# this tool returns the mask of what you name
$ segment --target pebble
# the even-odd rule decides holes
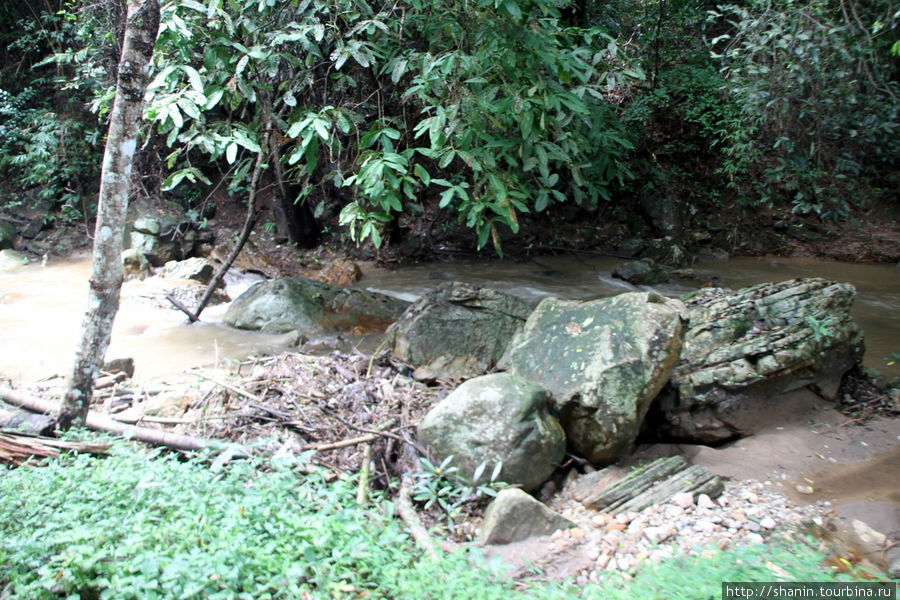
[[[702,509],[712,509],[717,506],[707,494],[700,494],[697,499],[697,506]]]
[[[658,544],[672,536],[675,532],[675,528],[670,525],[665,525],[660,527],[649,527],[645,529],[643,533],[649,542],[653,544]]]
[[[671,501],[676,505],[684,509],[686,509],[694,505],[694,501],[693,494],[689,492],[681,492],[673,496]]]
[[[701,556],[711,548],[726,549],[736,545],[765,543],[768,536],[790,525],[810,520],[823,525],[831,503],[822,502],[809,506],[793,507],[788,499],[776,491],[777,486],[756,482],[727,481],[722,495],[714,499],[702,493],[695,499],[691,493],[678,494],[665,504],[651,507],[642,512],[613,515],[592,512],[577,503],[570,516],[583,529],[574,535],[568,533],[566,542],[581,543],[586,556],[593,566],[581,573],[586,581],[595,581],[595,573],[616,572],[624,576],[637,571],[643,563],[663,561],[670,557],[688,555]]]

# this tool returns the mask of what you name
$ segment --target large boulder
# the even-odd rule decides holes
[[[300,277],[292,277],[260,282],[254,285],[232,303],[223,319],[226,324],[241,329],[257,330],[269,333],[282,333],[294,330],[305,332],[317,332],[329,329],[350,329],[356,326],[383,329],[403,312],[408,303],[385,295],[341,288]]]
[[[672,374],[670,388],[655,405],[650,419],[659,432],[667,436],[709,443],[752,433],[772,419],[766,418],[780,407],[786,392],[810,386],[823,398],[835,399],[843,374],[862,359],[864,350],[863,335],[849,314],[855,292],[853,285],[814,278],[762,284],[735,291],[715,288],[702,289],[685,297],[689,323],[680,360]]]
[[[419,425],[419,437],[430,446],[439,461],[453,455],[453,463],[464,477],[472,479],[480,465],[485,464],[484,473],[489,475],[498,463],[502,463],[499,480],[512,484],[517,484],[528,490],[534,489],[548,478],[565,454],[565,436],[562,428],[549,411],[549,394],[540,386],[509,374],[501,373],[477,377],[462,384],[429,411]]]
[[[523,330],[510,344],[500,366],[512,373],[536,382],[550,391],[569,443],[577,452],[592,462],[602,464],[613,462],[629,450],[636,437],[649,405],[667,380],[679,356],[683,327],[680,302],[668,300],[653,292],[626,293],[612,298],[585,302],[579,302],[548,298],[543,300],[529,318]]]
[[[392,336],[394,354],[420,369],[415,373],[423,378],[435,377],[451,379],[469,377],[483,373],[494,366],[503,354],[509,341],[529,316],[532,306],[524,300],[489,288],[482,288],[459,282],[448,282],[439,286],[409,307],[388,332]]]

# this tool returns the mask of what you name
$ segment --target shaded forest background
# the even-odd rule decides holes
[[[689,229],[708,230],[795,219],[837,222],[896,218],[899,199],[900,7],[891,0],[753,0],[725,5],[693,0],[536,1],[532,0],[407,0],[385,3],[356,0],[180,0],[164,3],[132,195],[176,204],[201,226],[222,193],[245,202],[255,161],[262,157],[268,212],[262,226],[280,240],[307,248],[334,239],[402,250],[403,256],[422,257],[444,246],[503,249],[510,246],[602,246],[612,238],[687,236]],[[0,6],[0,212],[28,206],[42,211],[48,223],[90,223],[95,213],[101,159],[124,23],[124,1],[30,0]],[[574,240],[564,224],[583,224]]]

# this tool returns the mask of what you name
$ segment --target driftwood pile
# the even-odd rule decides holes
[[[438,387],[427,387],[402,374],[409,368],[384,353],[374,358],[360,354],[350,356],[335,352],[326,357],[293,353],[243,362],[229,379],[195,370],[190,373],[214,385],[209,392],[186,406],[177,431],[193,436],[226,440],[249,447],[261,440],[273,441],[292,453],[316,450],[316,460],[336,470],[360,471],[367,462],[366,455],[384,471],[381,476],[399,475],[413,466],[404,462],[410,448],[424,455],[424,449],[416,446],[414,428],[430,406],[444,390]]]
[[[91,428],[127,435],[149,443],[190,451],[226,443],[240,452],[252,452],[262,444],[268,450],[297,454],[312,451],[310,459],[336,472],[348,471],[361,473],[357,502],[365,505],[369,488],[383,489],[400,480],[396,500],[399,516],[406,522],[415,540],[430,555],[439,549],[422,524],[411,502],[412,472],[419,470],[418,458],[428,454],[415,440],[414,428],[431,405],[449,391],[441,385],[429,387],[407,376],[411,368],[386,352],[372,358],[361,354],[347,355],[336,352],[324,357],[292,353],[240,362],[232,372],[194,370],[186,374],[193,384],[179,388],[186,393],[172,396],[172,389],[146,389],[118,375],[97,391],[86,424]],[[16,433],[12,438],[0,437],[0,459],[15,467],[34,457],[55,456],[58,448],[96,452],[106,449],[35,436],[28,439]],[[0,387],[0,400],[40,413],[54,415],[58,407],[55,402],[13,389]],[[165,396],[172,400],[165,407],[153,399]],[[45,389],[40,395],[58,396],[58,391]]]

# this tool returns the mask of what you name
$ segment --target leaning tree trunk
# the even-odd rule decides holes
[[[82,326],[81,340],[76,350],[75,361],[58,417],[59,426],[63,429],[84,424],[98,373],[110,340],[113,321],[118,308],[123,272],[121,257],[133,159],[137,144],[148,72],[160,21],[160,0],[129,0],[122,54],[119,65],[116,93],[111,116],[103,163],[95,234],[88,306]]]

